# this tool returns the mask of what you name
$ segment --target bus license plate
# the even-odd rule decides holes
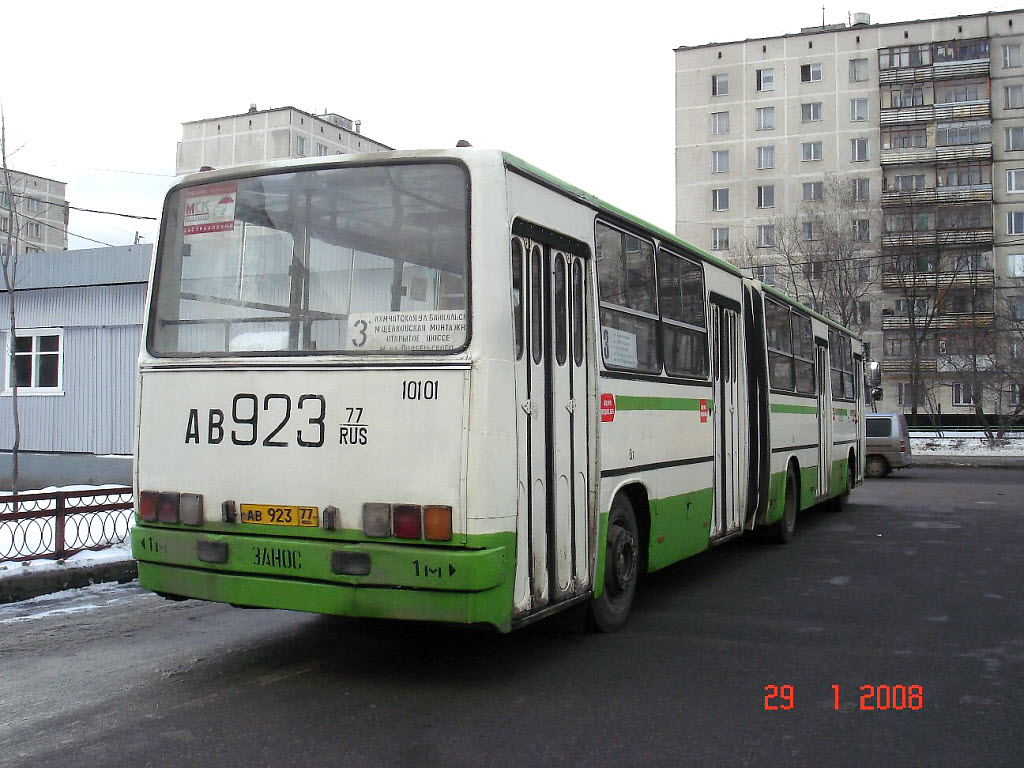
[[[318,513],[318,508],[314,507],[252,504],[241,504],[240,522],[268,525],[314,527],[319,526]]]

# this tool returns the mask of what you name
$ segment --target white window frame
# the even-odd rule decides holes
[[[774,67],[756,69],[755,85],[757,92],[775,91],[774,80]]]
[[[26,221],[24,227],[24,236],[28,238],[40,239],[42,235],[41,224],[37,221]]]
[[[728,73],[720,73],[716,74],[712,74],[712,96],[724,96],[729,94],[729,78]]]
[[[863,82],[867,81],[869,76],[868,69],[868,59],[865,58],[849,59],[849,82]]]
[[[821,63],[809,63],[800,66],[800,76],[801,82],[819,82],[822,78],[822,67]],[[803,75],[807,75],[806,79]]]
[[[805,142],[801,143],[801,162],[810,162],[821,161],[823,156],[823,141],[815,141],[813,142]]]
[[[716,188],[712,189],[712,210],[716,212],[729,211],[729,187],[724,188]]]
[[[730,111],[720,111],[711,114],[711,131],[712,135],[721,135],[730,133]]]
[[[870,220],[866,219],[857,219],[852,221],[853,233],[854,242],[870,242]]]
[[[296,146],[296,155],[301,157],[305,156],[306,152],[306,137],[298,135],[297,134],[295,148]]]
[[[822,102],[808,102],[801,104],[801,123],[822,121]]]
[[[1024,126],[1013,126],[1004,128],[1005,136],[1005,147],[1006,151],[1017,151],[1024,150]]]
[[[755,109],[755,127],[757,131],[771,130],[775,130],[775,110],[774,106],[760,107]]]
[[[1014,84],[1004,86],[1005,109],[1020,109],[1024,108],[1024,84]]]
[[[1024,168],[1019,169],[1007,169],[1007,174],[1006,191],[1013,194],[1024,193]]]
[[[757,188],[757,207],[761,209],[766,208],[771,208],[775,207],[775,185],[759,185]]]
[[[718,251],[729,250],[729,227],[714,227],[712,230],[712,251]]]
[[[823,198],[823,194],[824,190],[822,181],[813,181],[811,182],[802,182],[802,200],[806,202],[820,202]]]
[[[952,404],[955,406],[974,406],[976,402],[976,398],[977,392],[972,390],[970,386],[963,382],[954,382],[952,385]]]
[[[851,141],[851,162],[864,162],[869,160],[869,139],[865,138],[853,138]]]
[[[870,200],[870,179],[867,177],[852,178],[852,187],[851,198],[853,202],[865,202]],[[863,192],[861,188],[863,185]]]
[[[753,277],[766,285],[774,286],[776,281],[776,265],[772,264],[765,264],[756,266],[752,268]]]
[[[775,145],[765,145],[756,147],[756,170],[775,169]],[[767,159],[768,163],[764,164]]]
[[[774,226],[769,224],[759,224],[756,231],[757,241],[757,247],[765,247],[763,248],[773,247],[775,242],[774,231]]]
[[[858,122],[867,121],[869,118],[869,103],[867,98],[852,98],[850,101],[850,122]]]
[[[28,212],[34,213],[38,213],[42,211],[42,201],[38,199],[34,198],[26,198],[26,208]]]
[[[1024,211],[1007,211],[1007,235],[1024,234]]]
[[[57,387],[42,387],[34,385],[22,385],[18,387],[18,396],[63,396],[64,372],[64,328],[18,328],[13,335],[18,338],[32,338],[31,362],[31,380],[36,381],[38,366],[38,356],[43,355],[56,355],[58,359],[57,366]],[[7,397],[12,395],[11,377],[14,369],[13,358],[15,354],[12,334],[7,330],[4,334],[5,340],[5,349],[4,388],[0,394]],[[58,349],[56,353],[38,351],[38,338],[45,336],[58,336]]]
[[[1002,66],[1004,69],[1013,68],[1018,68],[1022,66],[1022,53],[1021,44],[1018,43],[1014,44],[1004,44],[1002,47]]]
[[[1011,254],[1007,256],[1007,273],[1008,277],[1015,277],[1020,278],[1024,277],[1024,254]]]
[[[727,173],[729,170],[729,150],[712,150],[711,155],[711,173]]]

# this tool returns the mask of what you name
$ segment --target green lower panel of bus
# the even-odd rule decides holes
[[[515,560],[515,533],[470,537],[479,548],[465,549],[316,541],[295,538],[208,534],[136,525],[132,532],[133,555],[139,560],[140,585],[158,592],[235,604],[353,616],[491,624],[504,631],[510,629]]]
[[[648,571],[654,571],[707,549],[709,545],[710,524],[713,507],[713,488],[651,501],[651,525],[648,562]]]

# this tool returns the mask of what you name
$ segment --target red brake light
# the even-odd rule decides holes
[[[160,523],[179,523],[179,514],[180,494],[176,493],[158,493],[156,501],[157,516]]]
[[[422,535],[422,529],[420,513],[421,509],[419,505],[397,504],[393,507],[392,519],[393,525],[393,535],[400,538],[411,539],[420,539]]]
[[[154,522],[157,518],[157,493],[152,491],[141,491],[139,495],[138,514],[140,520],[146,522]]]

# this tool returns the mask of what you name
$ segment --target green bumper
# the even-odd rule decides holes
[[[286,609],[351,616],[466,623],[487,623],[507,632],[511,624],[515,534],[501,534],[480,538],[477,549],[317,540],[237,534],[217,534],[138,525],[132,530],[132,551],[139,564],[140,585],[161,593],[248,606]]]

